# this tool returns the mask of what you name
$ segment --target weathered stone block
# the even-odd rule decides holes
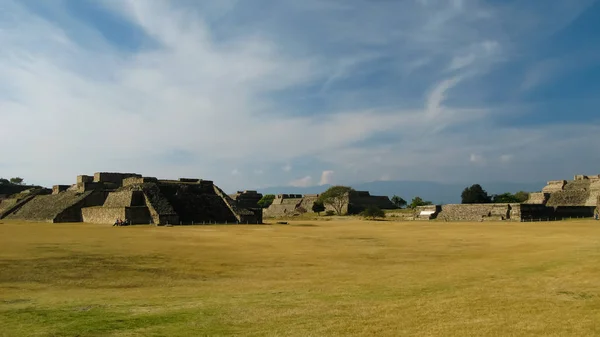
[[[70,187],[70,185],[54,185],[52,189],[52,194],[57,194],[64,191],[68,190]]]
[[[134,177],[143,177],[139,174],[133,173],[122,173],[102,172],[98,172],[94,174],[94,182],[101,183],[115,183],[122,187],[123,180],[127,178]]]
[[[77,176],[77,183],[86,183],[93,182],[94,178],[94,177],[86,175],[81,175]]]

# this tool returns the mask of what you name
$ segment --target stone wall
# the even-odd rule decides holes
[[[126,219],[126,207],[90,207],[88,208],[82,208],[82,221],[87,223],[106,224],[114,224],[116,219]]]
[[[534,193],[529,193],[529,198],[523,203],[528,204],[532,204],[545,205],[550,197],[550,193],[538,192]]]
[[[520,210],[516,210],[516,212],[512,212],[513,208],[518,208],[519,204],[491,204],[450,204],[441,206],[441,210],[437,217],[437,219],[444,221],[476,221],[499,220],[507,220],[520,221],[520,217],[518,217]]]
[[[71,185],[54,185],[52,189],[52,194],[57,194],[61,192],[65,191],[71,187]]]
[[[141,184],[153,182],[154,183],[158,182],[158,179],[154,177],[129,177],[122,180],[122,186],[140,185]]]
[[[114,190],[120,187],[121,186],[115,183],[95,182],[85,182],[83,183],[79,183],[75,184],[74,188],[70,188],[67,190],[74,190],[79,192],[96,191],[110,190]]]
[[[93,176],[83,175],[79,175],[78,177],[77,175],[77,179],[76,183],[90,183],[94,181],[94,177]]]
[[[554,208],[554,214],[553,214],[555,218],[590,218],[594,216],[595,206],[559,206]]]
[[[114,224],[116,219],[129,220],[131,224],[149,224],[152,220],[149,211],[147,207],[89,207],[87,208],[82,208],[82,220],[87,223],[108,224]]]
[[[142,176],[140,174],[132,173],[122,173],[102,172],[98,172],[94,174],[94,182],[99,183],[113,183],[122,186],[124,179],[132,177],[137,177],[141,178]]]

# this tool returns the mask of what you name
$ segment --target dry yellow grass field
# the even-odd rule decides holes
[[[85,224],[42,224],[3,222],[0,226],[0,336],[7,336],[341,336],[591,336],[600,334],[600,223],[594,221],[537,223],[438,223],[347,220],[343,221],[292,221],[289,225],[156,227],[150,226],[117,227]]]

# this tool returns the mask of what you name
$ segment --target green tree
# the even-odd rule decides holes
[[[499,195],[493,195],[492,200],[493,203],[518,203],[520,202],[516,196],[512,194],[507,192]]]
[[[408,206],[413,209],[414,209],[419,206],[423,206],[432,205],[432,202],[423,200],[422,198],[417,196],[413,198],[410,205]]]
[[[464,189],[461,195],[462,200],[462,204],[471,204],[484,203],[488,203],[493,202],[491,198],[485,190],[478,184],[475,184],[471,186]]]
[[[271,194],[266,194],[257,202],[258,206],[262,208],[268,208],[272,203],[275,198],[275,195]]]
[[[328,189],[322,194],[320,195],[318,200],[325,205],[329,205],[336,211],[337,215],[342,215],[342,211],[344,206],[348,203],[348,194],[354,191],[351,187],[336,185],[338,186],[333,186]]]
[[[402,208],[406,206],[407,205],[407,201],[400,197],[396,195],[394,195],[391,199],[392,203],[398,208]]]
[[[10,181],[9,180],[4,178],[0,178],[0,184],[10,184]]]
[[[318,200],[314,202],[312,206],[312,211],[316,213],[320,216],[320,212],[321,212],[325,211],[325,208],[324,203]]]
[[[361,211],[361,215],[367,218],[375,219],[378,218],[385,218],[385,212],[378,207],[374,205],[369,205],[362,213]]]
[[[10,179],[10,182],[13,184],[21,185],[22,184],[24,179],[19,177],[14,177]]]
[[[522,203],[528,200],[529,198],[529,193],[524,191],[520,191],[514,194],[519,203]]]

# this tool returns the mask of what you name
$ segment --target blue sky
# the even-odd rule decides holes
[[[0,176],[22,176],[31,184],[73,183],[76,175],[104,171],[125,171],[166,178],[193,177],[211,179],[226,190],[286,185],[307,186],[329,183],[346,184],[379,180],[419,180],[465,182],[549,180],[600,172],[600,9],[600,2],[591,0],[504,1],[446,0],[367,1],[363,0],[221,0],[217,1],[53,0],[0,0],[0,169]]]

